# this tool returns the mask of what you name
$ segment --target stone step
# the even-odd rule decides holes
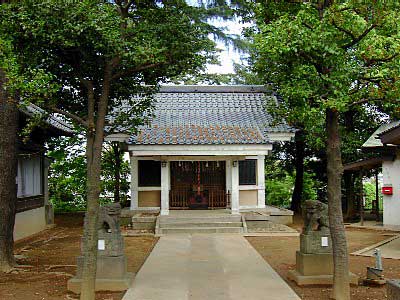
[[[186,223],[190,222],[197,223],[203,223],[224,222],[241,222],[241,217],[240,215],[238,216],[219,216],[205,217],[187,216],[183,217],[169,216],[160,216],[160,223]]]
[[[132,222],[144,223],[148,223],[155,222],[157,217],[156,216],[142,217],[134,217],[136,216],[132,217]]]
[[[186,222],[160,222],[160,228],[193,228],[206,227],[210,228],[217,227],[227,227],[225,228],[232,227],[242,227],[242,223],[240,222],[195,222],[190,221]]]
[[[241,227],[186,227],[184,228],[160,228],[160,233],[163,234],[184,234],[203,233],[243,233],[243,228]]]

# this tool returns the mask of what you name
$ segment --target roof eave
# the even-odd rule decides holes
[[[270,87],[262,85],[213,85],[204,86],[194,85],[164,85],[160,87],[158,92],[161,93],[272,93],[272,89]]]
[[[190,155],[194,156],[198,155],[205,156],[237,156],[260,155],[268,155],[272,149],[273,145],[269,143],[267,144],[239,144],[195,145],[145,145],[128,145],[128,150],[134,156],[184,156]]]
[[[382,143],[383,144],[400,145],[400,125],[378,135]]]

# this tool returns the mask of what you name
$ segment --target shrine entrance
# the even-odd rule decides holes
[[[230,202],[230,194],[226,190],[226,170],[225,161],[172,161],[170,166],[171,170],[170,209],[206,209],[227,208]]]

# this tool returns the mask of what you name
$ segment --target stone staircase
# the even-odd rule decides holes
[[[181,234],[204,233],[241,233],[245,232],[245,228],[242,217],[241,215],[236,215],[222,214],[220,215],[214,215],[206,216],[208,215],[177,216],[179,215],[171,216],[160,216],[157,218],[155,232],[157,234]]]

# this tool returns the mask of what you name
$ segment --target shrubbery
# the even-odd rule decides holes
[[[281,174],[279,176],[267,178],[266,183],[266,201],[268,205],[272,205],[286,208],[290,207],[290,204],[294,187],[295,174],[291,174],[287,173]],[[317,190],[319,183],[315,178],[313,174],[305,172],[304,174],[303,189],[303,199],[310,200],[317,200]]]

